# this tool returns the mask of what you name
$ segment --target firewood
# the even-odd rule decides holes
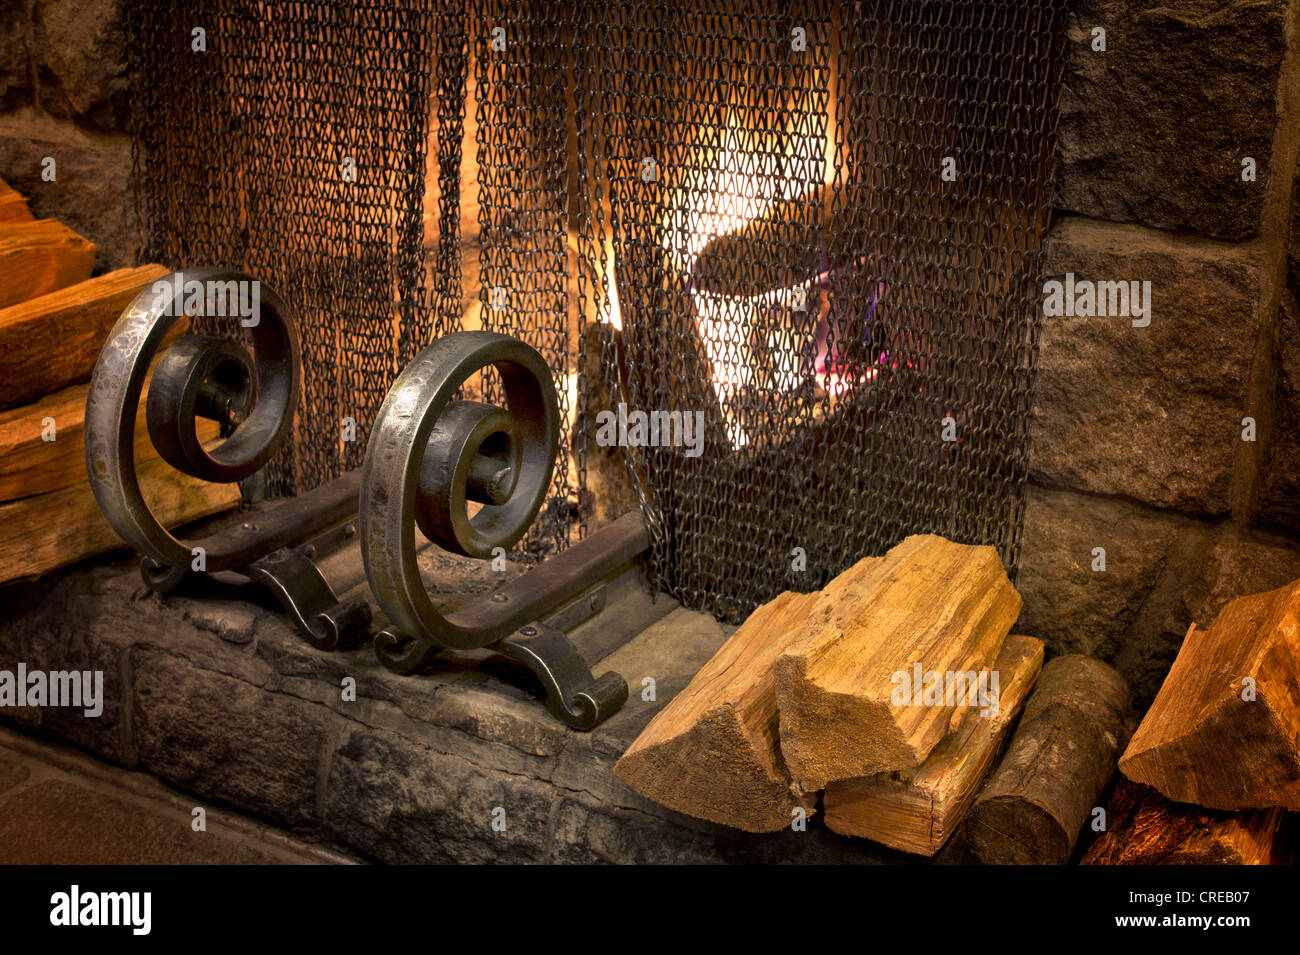
[[[76,382],[88,380],[104,340],[130,301],[141,291],[169,272],[162,266],[150,265],[111,272],[0,310],[0,408],[10,407],[47,395]]]
[[[0,309],[83,281],[89,277],[93,266],[95,249],[93,244],[55,220],[11,223],[0,227]]]
[[[75,385],[34,403],[0,412],[0,502],[15,500],[83,483],[87,480],[84,445],[84,417],[89,385]],[[135,460],[142,462],[159,456],[148,435],[143,396],[147,394],[147,382],[136,419],[135,442]],[[201,442],[213,442],[218,438],[219,423],[206,419],[196,419],[195,433]]]
[[[1192,626],[1161,689],[1120,761],[1120,770],[1131,780],[1152,786],[1168,799],[1217,809],[1236,810],[1279,806],[1300,812],[1300,636],[1300,584],[1299,580],[1277,590],[1238,598],[1225,606],[1207,631]]]
[[[798,787],[806,791],[822,790],[829,782],[919,766],[951,728],[974,672],[992,666],[1021,607],[1021,599],[1009,581],[997,552],[992,547],[955,544],[933,534],[911,536],[889,551],[873,574],[852,581],[840,602],[824,604],[803,638],[789,646],[776,661],[777,695],[781,718],[781,748]]]
[[[1047,662],[1001,763],[978,795],[965,827],[971,848],[982,861],[991,864],[1063,864],[1070,858],[1082,828],[1114,771],[1130,695],[1125,681],[1115,670],[1099,660],[1069,654]]]
[[[0,225],[9,223],[26,222],[32,221],[33,217],[28,208],[27,199],[7,185],[4,181],[0,179]]]
[[[87,481],[64,488],[0,505],[0,582],[40,574],[97,554],[124,547],[123,542],[102,516]],[[175,526],[229,509],[240,502],[239,485],[207,483],[177,472],[159,458],[140,463],[138,472],[145,499],[163,526]]]
[[[1235,813],[1207,810],[1200,807],[1168,801],[1149,787],[1130,782],[1121,776],[1107,809],[1107,829],[1082,857],[1082,865],[1259,865],[1272,863],[1285,812],[1279,808]]]
[[[829,610],[851,585],[870,575],[880,559],[866,558],[835,579],[824,591],[810,594],[784,593],[756,610],[694,677],[688,686],[660,711],[615,765],[615,774],[641,795],[681,813],[751,832],[772,832],[790,825],[795,808],[811,811],[816,797],[794,786],[781,756],[773,663],[784,648],[803,634],[812,618]]]
[[[917,769],[829,783],[824,796],[824,817],[827,827],[836,833],[866,838],[911,853],[933,857],[959,827],[983,779],[992,766],[1043,665],[1043,642],[1032,637],[1008,635],[992,671],[999,675],[994,689],[995,712],[972,707],[953,731],[944,738]]]

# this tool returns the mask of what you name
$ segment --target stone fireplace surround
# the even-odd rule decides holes
[[[1297,0],[1176,1],[1078,0],[1071,13],[1061,115],[1055,225],[1047,240],[1046,277],[1152,282],[1151,324],[1137,329],[1125,318],[1051,317],[1044,322],[1020,587],[1026,605],[1015,631],[1043,638],[1050,653],[1082,652],[1110,661],[1129,679],[1139,707],[1150,703],[1191,621],[1206,625],[1229,598],[1273,588],[1300,576],[1300,208],[1294,197],[1300,151],[1300,60]],[[636,693],[640,671],[656,673],[659,703],[683,685],[726,635],[711,619],[677,610],[605,662],[626,672],[634,692],[626,710],[592,735],[568,733],[516,687],[462,670],[427,679],[384,672],[365,651],[330,657],[303,645],[275,615],[239,602],[137,599],[134,569],[121,564],[78,569],[0,590],[0,658],[51,668],[103,668],[109,701],[100,721],[6,712],[23,728],[56,734],[115,762],[147,771],[186,791],[242,809],[367,858],[386,861],[707,861],[721,859],[887,860],[896,856],[822,831],[746,839],[651,806],[612,778],[612,763],[652,714]],[[26,0],[0,9],[0,176],[28,196],[37,217],[57,217],[97,244],[97,273],[132,263],[135,240],[117,0]],[[483,821],[498,804],[518,821],[497,835]],[[343,703],[337,687],[348,673],[357,678],[358,702]],[[59,156],[58,182],[41,181],[40,158]],[[1242,440],[1244,417],[1255,420],[1255,441]],[[1092,49],[1097,27],[1106,30],[1105,52]],[[1255,160],[1255,180],[1241,178],[1245,158]],[[1097,547],[1105,550],[1105,570],[1095,570]]]

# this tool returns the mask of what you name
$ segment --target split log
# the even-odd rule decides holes
[[[102,517],[88,482],[0,505],[0,582],[37,575],[84,558],[123,547],[123,542]],[[162,525],[171,527],[237,507],[240,497],[238,485],[209,483],[184,475],[157,458],[141,463],[137,471],[145,498]]]
[[[27,199],[7,185],[4,181],[0,179],[0,225],[10,223],[29,222],[34,218],[28,209]]]
[[[89,385],[75,385],[32,404],[0,412],[0,502],[15,500],[83,483],[87,481],[84,446],[84,417]],[[143,395],[136,418],[135,459],[138,463],[159,457],[148,435]],[[216,421],[197,419],[195,431],[199,440],[206,443],[217,441],[220,426]],[[53,428],[53,440],[48,440],[50,420]]]
[[[974,672],[992,666],[1022,605],[1006,574],[993,547],[960,545],[933,535],[914,535],[890,550],[873,573],[850,581],[840,602],[824,604],[799,641],[791,644],[776,661],[777,696],[781,717],[781,750],[798,787],[808,792],[823,789],[829,782],[919,766],[963,713],[963,688],[973,688]]]
[[[1107,808],[1107,830],[1085,853],[1081,863],[1085,865],[1261,865],[1273,863],[1285,813],[1279,808],[1235,813],[1207,810],[1200,807],[1168,801],[1152,788],[1131,782],[1121,777]]]
[[[927,856],[934,856],[959,827],[984,778],[997,757],[1043,665],[1043,642],[1032,637],[1008,635],[994,667],[998,682],[991,685],[993,711],[971,709],[954,730],[940,742],[918,769],[829,783],[824,796],[824,817],[827,827],[838,834],[863,837],[906,852]]]
[[[784,593],[756,610],[694,677],[688,686],[658,713],[614,767],[615,774],[638,793],[675,811],[750,832],[773,832],[790,825],[796,807],[811,812],[816,796],[799,789],[792,781],[781,754],[773,663],[782,650],[805,633],[811,619],[827,613],[852,585],[871,575],[880,559],[866,558],[835,579],[824,591],[811,594]]]
[[[1207,631],[1192,626],[1165,681],[1121,759],[1120,770],[1131,780],[1152,786],[1168,799],[1217,809],[1236,810],[1279,806],[1300,812],[1300,584],[1300,579],[1275,591],[1238,598],[1225,606]]]
[[[88,380],[105,338],[135,295],[169,272],[162,266],[148,265],[111,272],[0,310],[0,408],[11,407],[47,395],[76,382]]]
[[[1002,762],[979,794],[967,820],[966,831],[973,852],[988,864],[1064,864],[1071,856],[1081,831],[1114,770],[1129,700],[1127,684],[1115,670],[1101,661],[1078,655],[1056,657],[1045,666]]]
[[[0,228],[0,309],[86,280],[91,274],[96,246],[54,219],[38,221],[11,223]]]

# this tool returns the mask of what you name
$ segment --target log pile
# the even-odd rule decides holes
[[[752,614],[678,696],[666,704],[615,766],[615,774],[640,794],[685,814],[752,832],[775,831],[812,812],[824,788],[828,826],[840,833],[865,836],[917,854],[934,855],[955,830],[1036,678],[1044,654],[1040,640],[1008,635],[1021,603],[992,548],[956,544],[928,534],[904,540],[881,558],[864,558],[816,593],[784,593]]]
[[[153,264],[91,277],[95,246],[55,220],[33,220],[24,198],[0,180],[0,583],[41,573],[121,546],[121,541],[101,517],[86,477],[82,430],[89,379],[105,337],[131,299],[169,271]],[[237,486],[208,484],[179,473],[160,460],[147,437],[143,407],[137,416],[136,459],[144,496],[162,523],[171,527],[236,506],[240,497]],[[217,424],[201,420],[196,431],[201,442],[217,441]]]

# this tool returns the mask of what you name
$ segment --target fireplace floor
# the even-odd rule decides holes
[[[645,592],[634,593],[620,615],[655,622],[591,667],[596,675],[612,669],[626,676],[631,693],[625,708],[589,734],[571,731],[548,715],[527,682],[532,676],[498,659],[461,653],[418,675],[400,676],[381,667],[369,647],[343,653],[323,653],[304,643],[278,613],[241,598],[172,595],[165,602],[144,592],[133,564],[121,563],[71,571],[0,592],[0,661],[24,662],[28,670],[103,670],[104,712],[92,719],[78,709],[6,708],[0,716],[24,729],[70,742],[115,764],[148,773],[206,806],[248,814],[299,839],[365,860],[399,863],[470,862],[906,862],[912,859],[863,841],[834,836],[814,816],[806,829],[756,837],[682,816],[642,799],[613,776],[612,766],[657,710],[682,689],[730,632],[708,615],[652,604]],[[963,845],[948,845],[936,862],[968,862]]]
[[[208,807],[144,774],[111,765],[63,744],[0,728],[0,838],[6,864],[98,865],[105,864],[185,865],[204,864],[348,864],[352,858],[314,846],[237,812]]]

